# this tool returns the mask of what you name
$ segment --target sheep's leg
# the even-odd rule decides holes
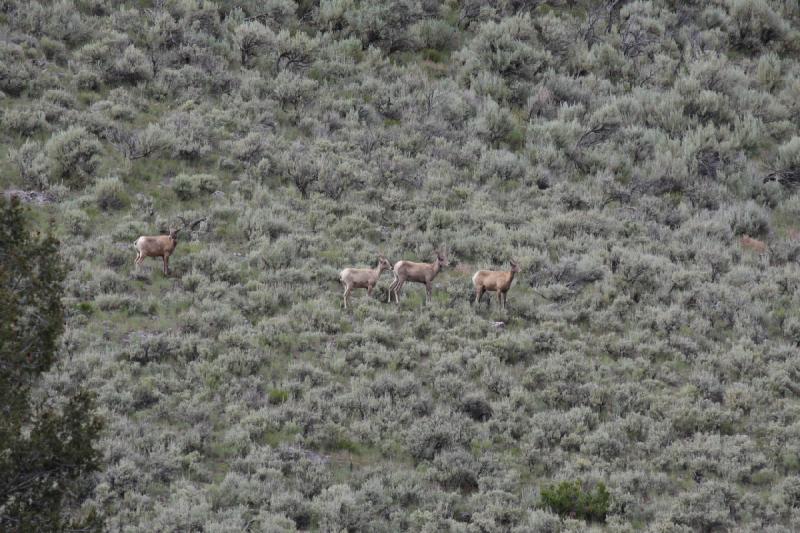
[[[503,310],[507,309],[506,308],[507,300],[507,294],[504,290],[502,293]]]
[[[165,254],[163,257],[163,263],[164,275],[167,276],[169,275],[169,269],[168,264],[169,256]]]
[[[374,286],[375,285],[368,285],[367,289],[367,293],[368,297],[371,297],[373,292]]]
[[[402,288],[405,282],[405,280],[400,280],[397,285],[395,289],[395,298],[397,303],[399,304],[399,295]]]
[[[390,293],[390,303],[393,294],[396,302],[399,303],[399,290],[402,285],[403,281],[397,276],[396,276],[391,288]]]
[[[348,297],[351,291],[350,287],[346,286],[345,285],[344,296],[343,294],[344,302],[344,306],[346,310],[348,307]]]
[[[427,282],[425,283],[426,287],[426,304],[431,300],[432,296],[432,284],[431,282]]]
[[[475,297],[474,303],[476,306],[480,304],[481,296],[482,298],[483,291],[482,287],[477,287],[475,291],[476,296]]]
[[[502,291],[497,290],[497,296],[498,304],[499,308],[502,308]]]
[[[137,252],[137,256],[135,260],[135,266],[137,267],[141,264],[142,260],[142,256],[141,252]]]
[[[391,303],[393,291],[394,291],[398,282],[398,278],[395,274],[395,276],[389,288],[389,294],[388,298],[387,303]]]

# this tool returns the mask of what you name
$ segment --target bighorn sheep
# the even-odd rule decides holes
[[[752,238],[749,235],[745,234],[741,237],[740,241],[743,248],[751,250],[759,254],[759,255],[767,253],[768,249],[767,244],[760,240]]]
[[[201,222],[207,218],[205,217],[198,219],[191,223],[187,223],[182,217],[178,217],[184,225],[180,228],[170,228],[168,235],[148,236],[141,236],[133,243],[138,253],[135,262],[136,266],[140,266],[146,257],[162,257],[164,275],[169,275],[168,261],[170,256],[174,251],[177,245],[177,234],[188,226],[192,230]]]
[[[378,258],[378,263],[376,269],[366,269],[346,268],[340,272],[340,280],[344,287],[344,308],[348,309],[348,298],[353,288],[366,288],[368,296],[371,296],[374,288],[381,274],[385,270],[392,270],[392,264],[381,254]]]
[[[389,297],[388,302],[392,301],[392,294],[394,294],[396,302],[399,303],[399,293],[406,281],[421,283],[426,284],[426,304],[432,296],[432,281],[439,272],[442,267],[449,266],[449,261],[447,260],[446,253],[437,252],[435,261],[432,263],[420,263],[402,260],[395,263],[394,268],[394,280],[389,289]]]
[[[483,293],[487,291],[494,291],[497,293],[498,303],[504,310],[507,299],[507,293],[513,280],[515,274],[521,270],[518,264],[514,260],[510,260],[511,271],[495,271],[481,270],[475,273],[472,279],[476,295],[474,304],[479,304]]]

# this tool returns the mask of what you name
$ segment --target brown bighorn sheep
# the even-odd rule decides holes
[[[514,260],[510,260],[511,271],[495,271],[481,270],[475,273],[472,279],[476,296],[474,304],[479,304],[483,293],[487,291],[494,291],[497,293],[498,303],[504,310],[507,299],[507,293],[513,280],[515,274],[521,270],[518,264]]]
[[[164,275],[169,275],[168,261],[170,256],[174,251],[177,245],[177,234],[188,226],[192,230],[201,222],[206,219],[205,217],[198,219],[191,223],[187,223],[182,217],[178,217],[183,223],[183,227],[179,228],[170,228],[168,235],[148,236],[141,236],[133,243],[138,253],[135,262],[136,266],[140,266],[146,257],[162,257]]]
[[[344,287],[344,308],[348,309],[348,298],[354,288],[366,288],[368,296],[371,296],[374,288],[378,281],[381,274],[384,270],[392,270],[392,264],[381,254],[378,258],[378,263],[376,269],[366,269],[346,268],[340,272],[340,280]]]
[[[743,248],[751,250],[759,254],[759,255],[767,253],[768,249],[767,244],[760,240],[752,238],[748,235],[744,234],[741,238],[740,242]]]
[[[394,280],[389,289],[389,297],[388,302],[391,302],[392,294],[394,294],[396,302],[399,303],[399,293],[406,281],[424,283],[426,287],[426,304],[432,296],[432,282],[442,267],[449,266],[449,261],[447,260],[446,253],[437,252],[435,261],[432,263],[420,263],[402,260],[395,263],[394,268]]]

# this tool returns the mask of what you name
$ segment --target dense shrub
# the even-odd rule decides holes
[[[605,484],[599,482],[590,490],[584,489],[580,481],[564,481],[558,484],[541,489],[541,503],[555,512],[562,516],[572,516],[589,521],[597,521],[604,522],[610,506],[611,498]]]
[[[43,147],[47,157],[47,166],[50,179],[54,181],[63,181],[67,184],[80,188],[89,183],[100,164],[100,156],[102,148],[97,138],[82,127],[77,126],[67,129],[52,136]]]
[[[40,110],[32,109],[9,109],[2,114],[2,122],[3,127],[27,137],[39,131],[46,130],[48,124],[44,112]]]
[[[94,189],[95,196],[98,207],[104,211],[120,209],[128,205],[129,199],[123,182],[117,177],[110,177],[101,179],[95,182]]]
[[[189,175],[185,174],[181,174],[172,179],[172,187],[176,195],[180,200],[189,200],[196,197],[200,194],[209,194],[217,190],[218,180],[215,176],[207,174]]]
[[[27,140],[17,149],[13,150],[10,154],[10,158],[16,165],[23,183],[27,187],[37,189],[43,189],[49,184],[47,161],[42,152],[42,144],[36,141]]]

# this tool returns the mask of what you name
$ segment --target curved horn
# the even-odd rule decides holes
[[[190,225],[190,229],[193,230],[194,230],[197,225],[203,221],[204,221],[208,218],[207,217],[203,217],[193,221]]]

